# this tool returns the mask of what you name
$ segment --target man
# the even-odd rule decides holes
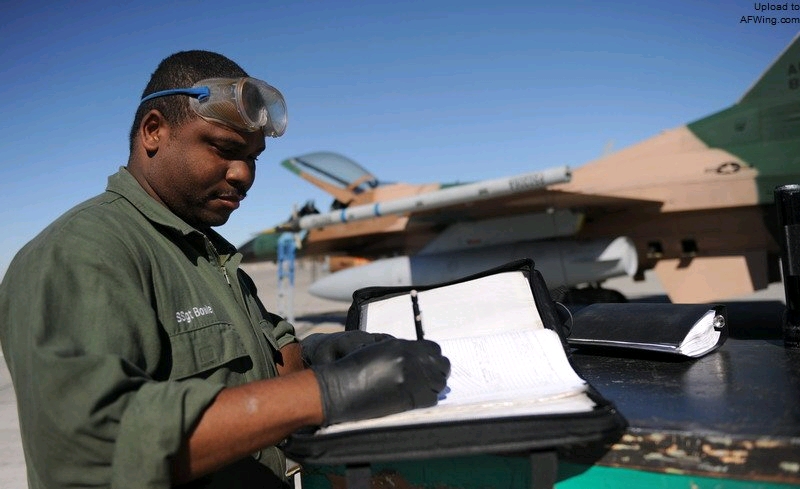
[[[405,341],[357,332],[313,336],[300,347],[290,324],[264,310],[252,281],[238,266],[240,256],[212,227],[224,224],[250,189],[266,136],[282,136],[286,126],[285,102],[278,90],[249,76],[235,63],[216,53],[189,50],[164,59],[149,81],[131,128],[129,164],[110,177],[106,192],[66,212],[17,254],[0,286],[0,340],[16,390],[29,484],[33,488],[82,487],[169,487],[187,483],[191,487],[281,487],[286,484],[285,460],[276,445],[298,428],[381,415],[435,403],[449,373],[449,363],[434,343]]]

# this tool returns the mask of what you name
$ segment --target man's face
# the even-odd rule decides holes
[[[224,224],[252,186],[255,176],[255,160],[265,147],[263,134],[259,131],[253,133],[241,132],[196,117],[178,127],[170,127],[165,141],[160,141],[155,160],[150,164],[146,174],[147,182],[158,198],[174,213],[195,228],[203,229]]]

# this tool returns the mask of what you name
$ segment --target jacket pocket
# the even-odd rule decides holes
[[[231,324],[220,322],[216,322],[170,336],[170,341],[172,349],[172,366],[170,378],[177,379],[198,376],[205,377],[202,373],[210,371],[235,360],[239,358],[248,356],[241,339]]]

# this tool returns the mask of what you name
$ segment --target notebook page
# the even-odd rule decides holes
[[[699,356],[705,353],[716,345],[722,332],[714,328],[714,320],[717,316],[716,311],[712,309],[707,312],[691,329],[685,338],[678,347],[678,351],[683,354],[692,357]]]
[[[437,341],[444,339],[463,336],[466,332],[478,336],[513,330],[545,329],[534,301],[529,281],[521,271],[511,271],[492,275],[469,281],[419,292],[418,299],[425,338]],[[367,331],[387,333],[402,339],[416,339],[413,314],[410,296],[406,294],[370,303],[362,313],[362,323]]]
[[[320,429],[319,434],[380,427],[480,419],[537,414],[582,412],[591,410],[595,404],[586,394],[586,385],[569,365],[559,337],[554,331],[543,329],[447,340],[440,343],[444,354],[450,359],[452,367],[445,396],[436,406],[408,411],[378,418],[343,423]]]
[[[509,401],[528,398],[547,398],[565,393],[583,390],[585,383],[574,371],[568,362],[559,337],[554,331],[545,329],[510,332],[478,337],[469,337],[439,341],[442,351],[451,363],[451,374],[448,380],[446,397],[438,403],[443,405],[502,400]]]

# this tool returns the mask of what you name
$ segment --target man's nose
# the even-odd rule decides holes
[[[229,183],[245,192],[252,186],[255,176],[255,163],[248,162],[243,160],[234,160],[230,162],[226,175],[226,178]]]

